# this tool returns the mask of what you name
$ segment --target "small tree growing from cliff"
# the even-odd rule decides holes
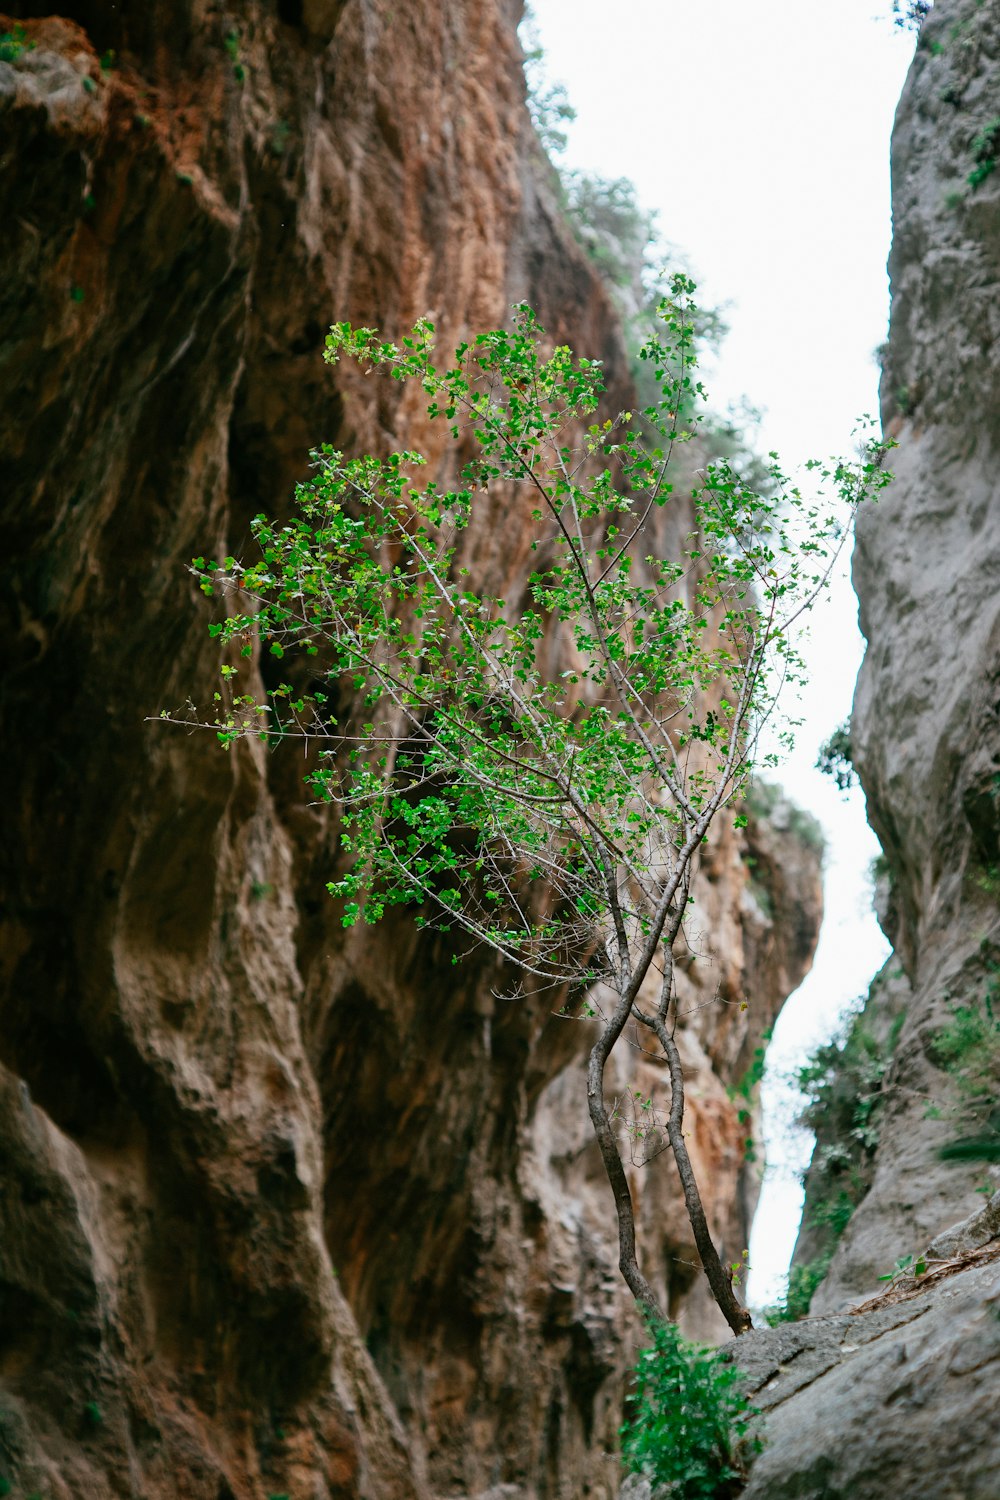
[[[316,797],[340,808],[347,868],[328,888],[343,905],[343,924],[376,923],[390,907],[412,907],[419,923],[451,929],[501,955],[517,987],[584,999],[597,1027],[587,1071],[588,1108],[617,1211],[621,1273],[643,1309],[663,1317],[638,1261],[632,1200],[604,1071],[615,1048],[635,1037],[666,1062],[664,1121],[699,1253],[716,1302],[736,1333],[750,1325],[710,1234],[685,1139],[675,966],[698,853],[715,819],[739,801],[779,688],[800,671],[793,630],[827,581],[852,508],[884,479],[881,450],[870,444],[859,461],[821,470],[835,501],[805,499],[772,460],[768,493],[755,494],[725,462],[706,469],[693,496],[674,496],[671,476],[680,446],[691,437],[703,391],[695,376],[693,285],[679,276],[662,308],[664,330],[644,347],[660,396],[642,415],[595,421],[603,386],[600,367],[559,347],[546,356],[534,316],[520,307],[513,328],[481,334],[442,369],[434,362],[434,327],[425,320],[398,347],[369,330],[336,325],[327,340],[327,360],[347,358],[422,388],[431,422],[445,424],[459,480],[445,486],[421,476],[426,461],[414,451],[349,458],[327,447],[314,453],[314,476],[298,488],[294,520],[254,522],[259,561],[195,565],[206,593],[222,588],[236,612],[212,630],[248,655],[257,636],[276,658],[294,650],[312,659],[309,691],[284,683],[265,696],[237,690],[237,666],[225,665],[216,729],[226,747],[243,736],[318,741],[319,756],[307,779]],[[490,526],[515,526],[527,566],[506,598],[475,581],[475,540]],[[672,548],[657,540],[673,526]]]

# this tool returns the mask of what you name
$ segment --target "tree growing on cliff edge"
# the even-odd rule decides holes
[[[662,1116],[700,1257],[715,1300],[735,1333],[750,1325],[710,1234],[686,1141],[675,969],[698,853],[715,819],[739,802],[780,687],[800,673],[794,629],[826,583],[853,507],[885,482],[881,448],[869,442],[856,463],[817,466],[834,500],[804,498],[772,459],[767,494],[755,493],[726,462],[706,467],[693,494],[673,492],[679,451],[694,433],[704,392],[696,377],[693,284],[679,276],[662,308],[663,331],[643,348],[660,396],[644,413],[595,421],[603,386],[600,366],[559,347],[547,355],[533,313],[519,307],[512,329],[482,333],[439,369],[427,320],[397,347],[370,330],[335,325],[326,343],[330,363],[345,357],[422,389],[431,423],[444,424],[455,484],[427,481],[417,452],[348,458],[326,446],[314,453],[314,477],[298,487],[294,520],[254,522],[259,561],[194,565],[205,592],[223,591],[235,612],[211,631],[249,657],[257,638],[278,659],[293,651],[310,658],[309,690],[285,682],[267,694],[238,690],[239,655],[224,667],[215,728],[224,747],[244,736],[319,742],[308,781],[316,798],[339,807],[346,869],[328,885],[348,925],[377,922],[390,907],[412,908],[419,924],[450,929],[501,956],[515,990],[549,991],[553,1006],[581,1005],[597,1024],[587,1072],[588,1109],[617,1210],[621,1273],[643,1310],[664,1316],[638,1263],[632,1198],[621,1151],[626,1128],[605,1094],[605,1067],[624,1038],[665,1061],[664,1101],[640,1101],[639,1120]],[[475,549],[489,527],[517,527],[523,573],[503,597],[477,574]]]

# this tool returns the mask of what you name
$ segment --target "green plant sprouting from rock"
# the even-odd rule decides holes
[[[978,132],[972,142],[973,167],[966,180],[973,189],[978,188],[996,169],[1000,160],[1000,117],[995,117]]]
[[[854,766],[850,722],[849,718],[836,728],[821,746],[817,757],[816,769],[832,777],[839,791],[846,792],[858,783],[858,777]]]
[[[958,1104],[947,1110],[932,1106],[928,1111],[955,1121],[963,1132],[940,1149],[942,1160],[1000,1162],[1000,1109],[997,1104],[1000,1075],[1000,960],[988,944],[984,944],[981,957],[984,973],[978,992],[964,1002],[950,1002],[949,1019],[934,1037],[931,1048],[933,1060],[956,1081]]]
[[[773,1027],[769,1026],[762,1035],[760,1043],[754,1050],[750,1064],[734,1086],[728,1090],[729,1096],[737,1105],[737,1121],[747,1133],[744,1139],[744,1160],[751,1163],[757,1160],[756,1144],[751,1132],[753,1121],[753,1111],[764,1074],[767,1047],[772,1037]]]
[[[903,29],[907,29],[919,32],[923,23],[933,6],[933,0],[892,0],[892,15],[895,25]]]
[[[0,62],[12,63],[16,61],[26,52],[33,50],[36,45],[34,41],[28,38],[23,27],[16,24],[12,30],[0,32]]]
[[[874,1034],[863,1010],[853,1017],[845,1036],[820,1046],[798,1072],[797,1085],[808,1101],[799,1119],[803,1125],[817,1133],[817,1143],[807,1174],[807,1195],[803,1222],[816,1252],[810,1260],[792,1266],[786,1294],[768,1313],[769,1322],[794,1320],[807,1314],[814,1293],[826,1275],[837,1246],[858,1204],[868,1192],[885,1103],[884,1082],[905,1016],[897,1015],[884,1040]]]
[[[594,421],[603,390],[600,365],[547,345],[530,308],[518,308],[514,326],[478,335],[439,366],[428,320],[397,345],[368,330],[335,325],[326,344],[331,364],[344,357],[422,394],[429,422],[443,427],[459,476],[451,488],[423,476],[426,460],[414,451],[348,458],[328,446],[314,452],[315,476],[298,487],[292,522],[254,521],[259,560],[195,564],[204,591],[228,594],[236,608],[211,633],[239,654],[223,664],[215,725],[224,747],[250,736],[274,746],[299,740],[313,757],[307,780],[315,796],[339,809],[344,870],[328,883],[347,928],[405,905],[417,924],[449,933],[457,963],[463,947],[490,947],[510,976],[510,994],[585,995],[600,980],[609,990],[588,1067],[588,1107],[618,1213],[622,1274],[645,1311],[661,1317],[656,1297],[637,1264],[631,1192],[604,1092],[604,1069],[627,1026],[647,1031],[667,1063],[663,1122],[712,1294],[736,1333],[749,1324],[707,1225],[683,1130],[684,1082],[676,1040],[675,944],[681,943],[697,854],[718,815],[738,807],[780,688],[801,676],[796,627],[827,583],[855,505],[887,483],[884,446],[869,439],[857,461],[807,466],[825,492],[803,494],[772,460],[768,492],[759,494],[726,462],[707,466],[695,491],[674,495],[674,459],[696,430],[683,415],[705,393],[696,375],[693,284],[679,275],[662,307],[662,330],[641,351],[653,367],[660,398],[641,413]],[[530,571],[507,598],[476,581],[468,548],[516,504]],[[259,639],[274,659],[291,651],[309,664],[310,688],[286,680],[263,697],[238,685],[239,661]],[[641,988],[655,972],[659,997]]]
[[[683,1339],[674,1325],[650,1324],[651,1346],[642,1351],[634,1371],[634,1386],[626,1401],[627,1419],[621,1430],[623,1459],[628,1470],[647,1476],[655,1490],[660,1487],[675,1500],[725,1500],[742,1492],[751,1462],[762,1446],[758,1413],[741,1390],[739,1371],[716,1351],[692,1344]]]

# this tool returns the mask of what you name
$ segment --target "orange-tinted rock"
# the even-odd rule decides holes
[[[0,18],[32,44],[0,69],[0,421],[2,425],[6,780],[0,999],[0,1473],[22,1491],[69,1497],[398,1497],[475,1494],[502,1483],[539,1495],[608,1493],[625,1369],[640,1333],[617,1275],[609,1197],[589,1137],[581,1083],[588,1028],[552,1015],[548,1004],[494,1001],[488,961],[452,967],[442,939],[420,937],[403,918],[344,939],[322,894],[333,851],[329,814],[307,805],[299,762],[244,745],[233,753],[146,721],[163,707],[210,699],[217,669],[205,602],[185,571],[190,556],[243,549],[254,513],[282,508],[316,441],[376,447],[427,435],[397,391],[320,361],[324,330],[336,318],[377,324],[393,335],[430,310],[444,346],[504,318],[509,301],[530,299],[555,337],[606,363],[613,400],[627,404],[628,371],[609,299],[563,226],[526,117],[513,5],[503,0],[245,3],[234,16],[183,0],[137,7],[82,0],[69,19]],[[728,1084],[741,1075],[784,992],[807,964],[818,913],[813,865],[805,939],[790,945],[767,916],[742,902],[747,880],[736,835],[720,830],[701,881],[685,997],[692,1144],[717,1236],[738,1256],[754,1191]],[[692,1332],[712,1325],[667,1158],[636,1173],[645,1261]],[[510,518],[474,539],[479,576],[518,576],[517,529]],[[652,1089],[655,1065],[623,1062],[618,1083]]]

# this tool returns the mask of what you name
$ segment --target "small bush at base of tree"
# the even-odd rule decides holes
[[[297,514],[291,522],[253,521],[259,560],[193,564],[204,592],[228,595],[234,611],[209,629],[230,652],[212,724],[225,748],[248,736],[273,747],[290,740],[316,752],[306,779],[317,799],[337,807],[343,862],[328,886],[346,927],[379,921],[392,907],[407,906],[418,926],[449,931],[456,946],[492,948],[509,976],[508,1001],[541,999],[598,1021],[587,1070],[587,1105],[617,1211],[621,1273],[645,1313],[662,1319],[655,1292],[638,1264],[632,1195],[622,1154],[624,1125],[605,1094],[605,1067],[619,1042],[655,1049],[665,1064],[662,1096],[644,1101],[639,1131],[665,1136],[675,1161],[698,1253],[717,1305],[736,1334],[751,1326],[709,1227],[686,1141],[676,978],[697,861],[715,820],[740,802],[755,764],[774,761],[759,745],[783,686],[802,679],[797,634],[829,578],[855,505],[887,483],[883,445],[868,440],[854,461],[806,465],[820,493],[801,492],[772,457],[763,494],[724,460],[704,467],[695,488],[673,492],[677,454],[695,435],[705,392],[695,373],[698,318],[690,279],[679,274],[660,307],[661,329],[640,350],[658,397],[641,411],[595,421],[604,386],[600,364],[549,345],[530,308],[518,307],[513,328],[479,334],[439,367],[427,319],[397,346],[371,330],[335,324],[326,343],[329,363],[344,358],[423,394],[429,422],[446,428],[449,459],[428,478],[426,457],[412,450],[350,458],[328,446],[314,452],[315,477],[297,488]],[[481,586],[473,566],[477,537],[514,517],[527,567],[504,598]],[[276,659],[298,654],[307,672],[261,693],[260,681],[236,682],[257,641]],[[463,458],[456,487],[445,482]]]
[[[621,1430],[623,1459],[629,1471],[641,1473],[673,1500],[728,1500],[741,1492],[751,1462],[762,1447],[758,1413],[741,1390],[741,1373],[717,1351],[686,1342],[673,1324],[650,1324],[651,1347],[642,1351],[634,1371],[635,1385],[627,1400],[628,1419]]]

